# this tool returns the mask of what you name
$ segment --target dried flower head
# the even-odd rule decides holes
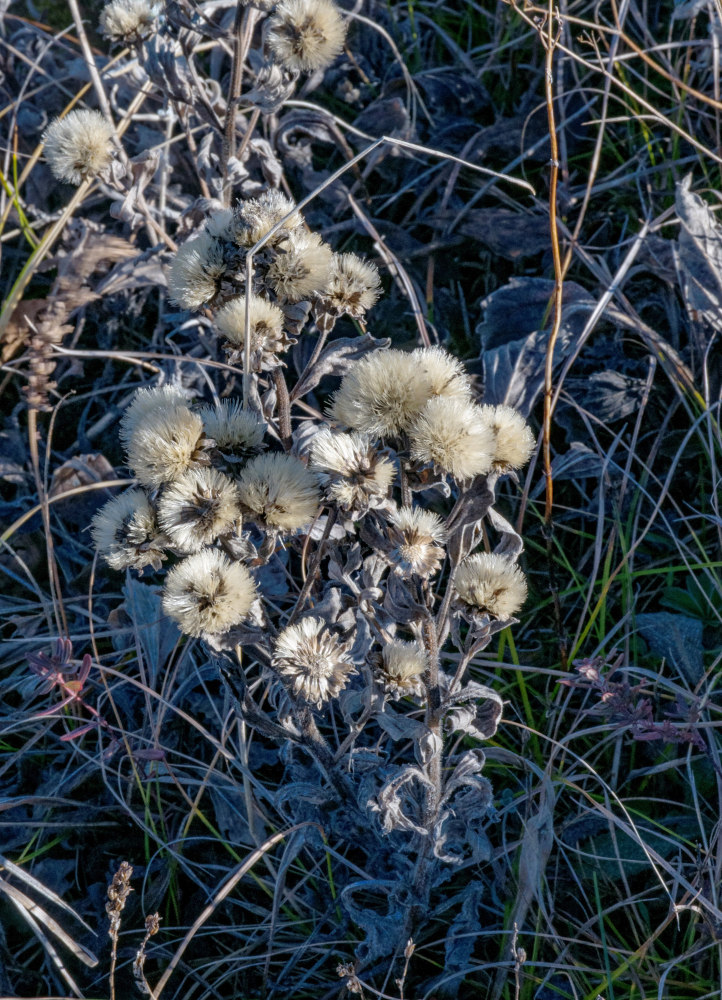
[[[303,218],[299,212],[295,212],[294,202],[274,188],[257,197],[240,202],[235,209],[229,229],[234,242],[243,247],[252,247],[268,233],[270,229],[291,213],[289,217],[274,236],[268,241],[273,246],[303,225]]]
[[[161,4],[150,0],[112,0],[101,11],[99,22],[100,32],[111,41],[126,44],[135,44],[148,37],[152,32],[161,10]]]
[[[205,444],[201,417],[183,405],[158,407],[146,415],[142,422],[137,422],[127,443],[127,456],[128,464],[142,485],[155,488],[177,479],[195,464],[208,464],[208,460],[203,451]]]
[[[318,234],[299,230],[291,232],[279,248],[279,253],[269,268],[267,274],[267,281],[277,296],[290,302],[298,302],[324,290],[329,280],[333,255],[330,247],[322,241]]]
[[[418,377],[419,365],[413,354],[394,349],[372,353],[363,358],[345,375],[339,389],[333,397],[330,413],[333,418],[356,430],[374,437],[383,436],[396,436],[404,431],[424,406],[429,396],[427,380]]]
[[[422,697],[424,693],[423,677],[429,666],[428,653],[418,641],[392,640],[383,647],[379,664],[379,674],[387,691],[396,699],[408,696]]]
[[[229,560],[223,553],[216,549],[205,549],[184,559],[170,571],[166,579],[163,597],[163,611],[177,623],[182,632],[193,637],[223,634],[246,618],[256,597],[256,585],[250,573],[243,564]]]
[[[410,428],[411,456],[415,461],[432,464],[443,472],[451,474],[456,480],[466,480],[490,471],[494,459],[495,437],[479,406],[460,398],[440,396],[429,401]]]
[[[202,233],[181,245],[176,252],[167,275],[169,293],[173,302],[187,309],[198,309],[217,295],[219,282],[226,269],[221,243],[206,232]]]
[[[240,500],[243,507],[251,516],[260,520],[270,527],[286,531],[298,530],[310,524],[317,512],[320,502],[317,477],[298,459],[290,455],[274,453],[256,457],[248,462],[241,471],[238,483]]]
[[[221,472],[210,468],[188,469],[164,490],[158,504],[158,521],[173,546],[182,552],[189,553],[197,552],[218,539],[240,531],[241,519],[237,489],[231,480]]]
[[[395,464],[385,455],[379,453],[367,436],[356,433],[334,433],[325,426],[313,437],[310,460],[310,467],[318,473],[319,480],[328,498],[336,503],[343,510],[364,513],[369,509],[383,505],[388,496],[389,489],[395,475]]]
[[[389,537],[392,547],[389,557],[397,574],[407,577],[414,575],[426,577],[436,573],[444,557],[445,530],[441,518],[433,512],[419,507],[402,506],[392,515],[389,525]]]
[[[269,46],[276,60],[290,70],[311,72],[328,67],[342,50],[345,38],[346,26],[337,6],[330,0],[282,0],[270,20],[267,38]]]
[[[469,399],[471,391],[469,379],[462,362],[440,347],[418,348],[411,353],[417,372],[416,378],[426,383],[429,400],[435,397],[454,398],[464,400]]]
[[[328,283],[323,295],[322,305],[328,311],[337,316],[348,314],[360,320],[372,308],[381,293],[381,281],[376,267],[352,253],[334,254]]]
[[[112,137],[113,128],[100,112],[92,110],[77,110],[71,112],[62,119],[56,118],[43,133],[44,152],[53,173],[58,179],[77,185],[86,179],[98,175],[110,165],[113,155]]]
[[[123,414],[120,425],[120,438],[126,449],[137,427],[141,426],[152,415],[171,410],[178,406],[186,406],[189,397],[183,389],[175,385],[167,384],[164,385],[138,389],[134,394],[132,401]]]
[[[251,370],[257,371],[275,367],[281,363],[278,354],[286,350],[290,342],[284,331],[285,318],[281,309],[263,297],[250,294],[249,313],[251,349]],[[230,345],[228,351],[231,363],[236,363],[242,359],[246,325],[246,297],[240,297],[229,300],[215,315],[214,322],[219,331],[225,335]]]
[[[497,618],[504,619],[512,617],[522,607],[527,595],[527,585],[525,576],[518,566],[507,558],[498,554],[476,553],[464,559],[459,565],[454,576],[454,587],[460,601],[468,610],[484,612]]]
[[[529,459],[535,445],[533,432],[520,413],[509,406],[501,405],[496,406],[484,405],[481,409],[482,416],[488,423],[495,435],[494,468],[501,473],[523,467]]]
[[[144,492],[139,489],[132,489],[108,501],[93,518],[91,528],[94,544],[102,557],[112,569],[121,571],[130,568],[140,571],[149,566],[158,571],[166,557],[163,549],[169,545],[169,540],[159,532],[154,513]]]
[[[266,430],[266,424],[256,412],[245,408],[239,400],[222,399],[217,406],[205,405],[199,408],[198,412],[202,419],[205,435],[214,440],[217,448],[225,452],[231,452],[234,456],[243,457],[261,450]]]
[[[355,671],[354,665],[348,658],[348,645],[327,629],[322,618],[306,617],[299,622],[284,629],[277,638],[273,655],[272,664],[297,697],[320,708],[331,698],[337,696],[347,683],[349,675]]]

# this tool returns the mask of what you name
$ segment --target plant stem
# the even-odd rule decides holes
[[[281,442],[286,452],[290,451],[292,443],[291,420],[291,406],[289,394],[282,368],[278,366],[273,371],[273,378],[277,396],[277,408],[279,431]]]

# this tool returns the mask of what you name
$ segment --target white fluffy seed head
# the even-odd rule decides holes
[[[222,399],[216,406],[204,405],[197,411],[202,419],[205,436],[214,440],[218,450],[228,451],[238,456],[246,456],[262,448],[267,425],[256,412],[249,409],[244,409],[241,400]]]
[[[460,481],[467,480],[491,470],[495,451],[495,437],[479,406],[460,398],[439,396],[428,401],[410,429],[411,455],[415,461],[433,464],[436,468]]]
[[[391,640],[383,648],[380,661],[380,675],[386,689],[394,699],[410,696],[420,697],[424,694],[423,677],[429,666],[428,654],[422,645],[416,641]]]
[[[344,47],[346,25],[336,4],[329,0],[281,0],[269,21],[267,41],[275,60],[290,70],[302,72],[312,72],[329,66]]]
[[[328,498],[347,511],[356,510],[363,512],[371,508],[382,505],[387,498],[395,473],[394,463],[385,455],[379,453],[367,436],[356,433],[335,433],[325,426],[313,437],[309,466],[316,472]]]
[[[237,489],[231,480],[221,472],[211,468],[192,469],[185,472],[174,482],[165,488],[158,503],[158,521],[174,548],[184,553],[197,552],[221,538],[240,531],[241,519]]]
[[[101,11],[99,22],[100,31],[107,38],[114,42],[129,44],[134,44],[148,37],[152,32],[162,8],[161,4],[150,0],[112,0]]]
[[[471,390],[469,378],[462,362],[439,346],[427,348],[419,348],[410,353],[417,370],[417,378],[426,382],[429,399],[440,397],[466,400],[470,398]]]
[[[396,436],[403,433],[428,400],[428,386],[424,378],[418,379],[418,364],[410,353],[392,349],[373,353],[361,359],[345,376],[331,403],[330,413],[333,418],[357,431],[376,437]]]
[[[521,468],[528,462],[535,445],[535,439],[532,430],[519,412],[508,406],[502,405],[495,406],[485,405],[481,407],[482,416],[487,421],[495,436],[494,466],[500,473]]]
[[[239,202],[233,213],[229,229],[234,242],[243,247],[252,247],[268,233],[274,226],[291,213],[289,217],[269,241],[269,245],[275,245],[304,224],[302,214],[294,210],[296,205],[278,190],[272,189],[255,198]]]
[[[300,460],[291,455],[272,453],[254,458],[243,467],[238,481],[239,495],[243,508],[252,518],[257,519],[269,526],[284,531],[294,531],[308,526],[316,515],[320,502],[320,496],[317,478]]]
[[[144,492],[139,489],[133,489],[107,502],[94,517],[91,524],[91,531],[94,543],[99,553],[111,568],[120,571],[130,568],[141,571],[148,565],[156,570],[160,569],[161,563],[166,557],[163,548],[170,543],[159,531],[153,511]]]
[[[266,279],[277,296],[290,302],[299,302],[317,293],[323,292],[329,280],[333,255],[331,248],[323,242],[318,234],[298,230],[289,234],[278,249],[278,254],[268,269]]]
[[[335,315],[348,314],[358,319],[363,318],[366,312],[372,308],[382,291],[380,278],[376,267],[352,253],[334,254],[328,283],[323,295],[323,306]]]
[[[190,636],[220,635],[239,624],[246,618],[257,595],[255,582],[244,565],[230,560],[217,549],[205,549],[184,559],[170,571],[166,579],[163,597],[163,612],[177,622],[181,631]]]
[[[519,567],[506,557],[496,554],[476,553],[463,560],[459,565],[455,573],[453,582],[455,591],[463,605],[480,612],[485,612],[497,618],[504,619],[514,616],[527,598],[527,585],[525,576]]]
[[[203,440],[203,426],[200,416],[181,404],[150,412],[144,420],[136,425],[128,441],[127,450],[127,463],[143,486],[155,488],[174,481],[195,464],[207,464],[207,459],[202,452]]]
[[[263,297],[251,294],[249,306],[251,365],[253,371],[277,366],[281,362],[277,355],[286,349],[289,341],[284,332],[285,316],[279,307]],[[217,328],[227,339],[230,345],[229,352],[234,358],[244,346],[246,323],[246,298],[242,296],[228,301],[214,316],[214,323]]]
[[[201,232],[197,237],[187,241],[178,248],[167,274],[168,285],[171,301],[187,309],[198,309],[215,297],[218,292],[220,280],[226,269],[221,243],[207,232]]]
[[[343,642],[327,629],[322,619],[307,616],[299,622],[284,629],[277,638],[271,663],[296,697],[320,708],[331,698],[337,696],[346,685],[350,674],[355,671],[354,665],[348,658],[348,644]]]
[[[419,507],[402,506],[390,517],[389,534],[391,545],[390,559],[396,573],[405,577],[416,576],[427,577],[436,573],[444,557],[443,545],[446,535],[442,520],[437,514]]]
[[[58,179],[77,185],[86,179],[98,175],[110,165],[113,155],[112,137],[113,131],[111,124],[97,110],[75,110],[61,119],[57,118],[51,123],[42,136],[45,156],[53,173]]]
[[[136,391],[130,404],[125,411],[121,419],[119,436],[123,444],[127,449],[131,438],[137,427],[141,426],[147,419],[153,415],[173,410],[176,406],[186,406],[189,395],[181,388],[174,385],[167,384],[148,388],[141,388]]]

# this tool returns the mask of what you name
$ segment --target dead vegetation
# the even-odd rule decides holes
[[[346,36],[330,21],[327,46],[288,50],[288,25],[272,3],[128,1],[100,20],[101,4],[0,3],[2,335],[2,534],[0,992],[3,996],[306,997],[493,997],[522,1000],[716,997],[722,989],[719,711],[716,686],[722,649],[722,515],[719,504],[722,259],[717,211],[722,151],[718,0],[535,3],[343,2]],[[327,504],[313,528],[293,529],[250,499],[248,471],[237,518],[258,533],[244,542],[233,515],[209,539],[249,565],[266,602],[263,618],[245,608],[231,642],[217,642],[205,616],[180,633],[164,581],[181,566],[172,496],[117,431],[139,387],[174,386],[176,411],[216,413],[220,400],[238,401],[263,418],[268,454],[317,463]],[[422,357],[437,344],[464,361],[464,406],[513,406],[533,428],[537,444],[524,470],[489,487],[490,468],[441,465],[453,495],[435,489],[442,454],[433,426],[376,426],[350,389],[368,357]],[[384,293],[373,307],[348,309],[307,281],[294,302],[297,264],[267,230],[233,242],[249,216],[228,210],[277,190],[302,210],[317,258],[352,253],[378,267]],[[141,557],[143,576],[98,559],[89,523],[128,484],[134,453],[149,510],[177,540]],[[452,590],[450,568],[475,548],[518,556],[530,593],[512,629],[509,606],[474,613],[475,583]],[[93,109],[112,127],[95,156],[56,167],[78,186],[57,180],[39,143],[55,117]],[[322,425],[328,408],[354,432],[378,435],[351,487],[302,429]],[[246,337],[251,311],[226,315],[226,351],[214,319],[246,290],[284,312],[280,341]],[[215,447],[202,418],[187,461],[234,476],[257,459]],[[323,644],[333,668],[313,691],[298,671],[300,641]],[[172,270],[199,238],[208,240],[201,291],[182,298],[192,268]],[[409,555],[402,512],[412,503],[424,514],[425,548]],[[387,644],[360,668],[371,645],[346,597],[352,592]],[[459,795],[445,817],[427,787]],[[348,558],[357,531],[365,565]],[[435,627],[412,629],[434,607]],[[383,462],[403,473],[391,486]]]

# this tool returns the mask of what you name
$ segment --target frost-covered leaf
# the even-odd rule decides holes
[[[450,732],[462,732],[479,740],[489,739],[495,735],[503,708],[503,701],[495,691],[474,681],[469,681],[462,689],[451,696],[448,703],[453,706],[446,714],[445,718]]]
[[[379,791],[375,804],[372,800],[369,804],[372,810],[379,813],[383,832],[387,834],[395,830],[411,831],[427,836],[428,832],[421,822],[421,796],[414,791],[413,785],[433,788],[433,784],[420,768],[413,766],[394,768],[395,772]]]
[[[124,602],[114,611],[113,622],[128,623],[124,631],[131,631],[135,638],[135,645],[143,657],[145,668],[148,672],[151,686],[154,686],[157,673],[164,668],[178,641],[180,634],[176,625],[162,611],[162,589],[158,586],[145,583],[128,574],[123,590]],[[122,639],[120,648],[127,644],[127,637]]]
[[[375,716],[375,720],[378,724],[394,741],[403,740],[415,741],[423,738],[429,731],[425,724],[421,721],[399,713],[387,705]]]
[[[711,209],[700,196],[691,191],[692,174],[676,185],[675,205],[681,224],[675,255],[680,281],[687,308],[693,318],[703,319],[715,329],[719,330],[722,325],[722,229]]]
[[[511,560],[516,560],[523,550],[523,540],[513,527],[494,507],[490,507],[487,516],[492,526],[501,537],[494,549],[494,553],[502,555]]]
[[[704,673],[703,654],[703,625],[702,620],[668,612],[653,612],[636,615],[636,622],[639,632],[645,640],[654,654],[663,658],[673,667],[678,668],[686,680],[694,686],[698,683]]]
[[[545,360],[551,322],[551,306],[555,282],[540,278],[521,277],[513,279],[481,302],[485,320],[475,328],[481,343],[484,374],[484,403],[509,405],[527,417],[543,388]],[[558,366],[574,347],[582,332],[587,319],[596,304],[594,299],[585,289],[573,282],[564,282],[562,320],[554,352],[554,367]]]
[[[379,340],[368,334],[358,337],[340,338],[334,341],[324,350],[311,370],[306,373],[295,386],[290,395],[293,400],[301,398],[317,385],[323,377],[329,375],[340,376],[344,375],[351,365],[367,354],[378,349],[388,347],[390,341],[387,339]]]
[[[471,482],[459,500],[447,524],[448,535],[447,544],[447,553],[455,566],[478,545],[482,536],[482,522],[494,503],[494,488],[495,480],[485,476],[479,476]]]

